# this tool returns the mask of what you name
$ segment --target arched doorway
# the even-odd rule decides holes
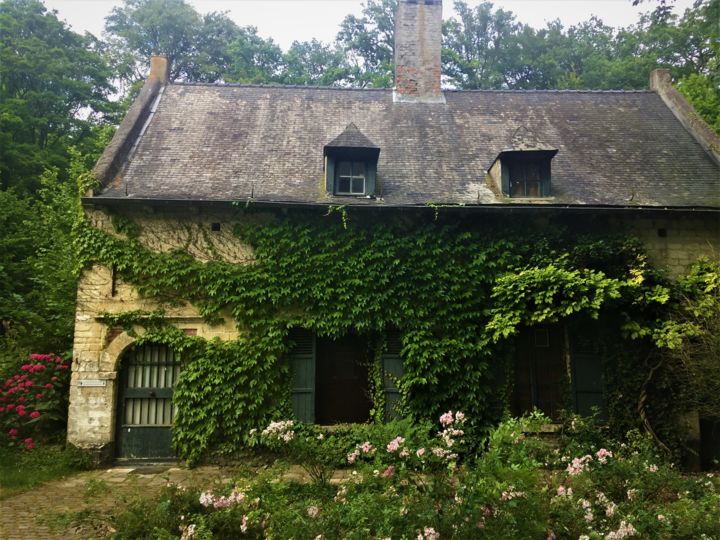
[[[172,349],[164,345],[154,344],[146,344],[132,347],[125,352],[120,360],[120,374],[117,413],[116,454],[119,458],[142,459],[168,459],[173,457],[171,429],[175,412],[172,396],[173,388],[180,371],[180,364]]]

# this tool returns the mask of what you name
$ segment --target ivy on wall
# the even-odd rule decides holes
[[[510,338],[524,326],[562,321],[579,314],[594,319],[612,310],[617,331],[646,338],[672,297],[672,286],[648,266],[640,242],[627,238],[572,235],[562,230],[528,235],[527,223],[507,223],[491,228],[480,224],[460,225],[417,219],[367,222],[334,212],[324,217],[301,212],[291,217],[255,216],[248,210],[238,210],[237,238],[253,247],[254,263],[240,266],[217,259],[200,263],[182,249],[165,253],[149,252],[138,239],[139,227],[127,218],[115,218],[116,234],[107,234],[84,221],[77,227],[77,243],[83,264],[98,263],[114,268],[117,275],[144,295],[165,303],[191,302],[210,323],[230,313],[242,335],[235,342],[207,341],[162,324],[161,317],[113,316],[105,322],[130,326],[144,320],[145,332],[140,339],[167,343],[180,353],[185,364],[174,395],[177,411],[173,440],[181,456],[194,460],[211,448],[241,446],[249,430],[276,413],[289,414],[288,397],[288,368],[282,357],[289,351],[288,329],[301,326],[323,337],[340,337],[353,330],[379,343],[390,328],[401,330],[405,373],[399,385],[408,411],[417,418],[434,418],[449,408],[462,410],[473,420],[476,434],[499,418],[505,408],[508,359],[513,351]],[[374,403],[373,418],[382,418],[382,401]],[[379,374],[371,370],[374,383],[379,384]]]

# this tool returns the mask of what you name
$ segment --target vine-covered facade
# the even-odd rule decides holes
[[[439,46],[439,1],[401,2],[397,91],[201,85],[168,82],[165,59],[155,57],[150,77],[94,172],[98,184],[87,191],[76,238],[85,269],[79,284],[68,441],[119,458],[180,456],[194,460],[213,450],[232,450],[245,444],[250,430],[280,415],[323,424],[385,420],[397,414],[429,419],[448,409],[461,409],[473,419],[476,436],[505,413],[538,408],[555,418],[565,409],[587,414],[594,407],[620,430],[640,421],[630,413],[648,387],[649,350],[675,339],[666,324],[678,293],[674,284],[700,256],[718,259],[720,194],[717,142],[682,108],[662,72],[654,74],[650,92],[441,92],[433,58],[412,51]],[[682,406],[682,389],[669,382],[660,388],[674,400],[644,400],[640,416],[659,431],[691,416]],[[696,416],[684,431],[691,440],[699,437]]]

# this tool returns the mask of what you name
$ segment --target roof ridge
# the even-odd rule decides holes
[[[307,89],[320,90],[376,92],[392,92],[393,88],[367,88],[312,85],[244,83],[218,83],[183,81],[170,81],[172,86],[195,86],[202,87],[257,88],[280,89]],[[443,88],[442,92],[463,93],[514,93],[518,94],[527,93],[547,93],[558,94],[565,93],[622,94],[656,93],[652,90],[646,89],[469,89]]]

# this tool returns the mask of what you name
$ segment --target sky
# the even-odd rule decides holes
[[[251,25],[257,27],[260,35],[265,38],[270,37],[285,50],[295,41],[308,41],[314,38],[326,42],[333,41],[343,18],[349,14],[361,15],[363,2],[359,0],[187,0],[201,14],[215,11],[228,12],[229,17],[241,26]],[[519,21],[537,28],[544,27],[547,22],[558,18],[567,26],[586,20],[594,14],[610,26],[617,27],[627,26],[638,21],[639,12],[651,10],[656,1],[633,7],[631,0],[494,0],[493,6],[514,12]],[[99,37],[102,32],[105,18],[114,7],[122,4],[121,0],[43,0],[46,6],[57,11],[60,19],[65,21],[77,32],[89,32]],[[681,13],[692,5],[693,0],[676,0],[676,12]],[[452,1],[445,0],[443,7],[444,19],[453,16]],[[468,0],[468,5],[477,5],[481,0]]]

